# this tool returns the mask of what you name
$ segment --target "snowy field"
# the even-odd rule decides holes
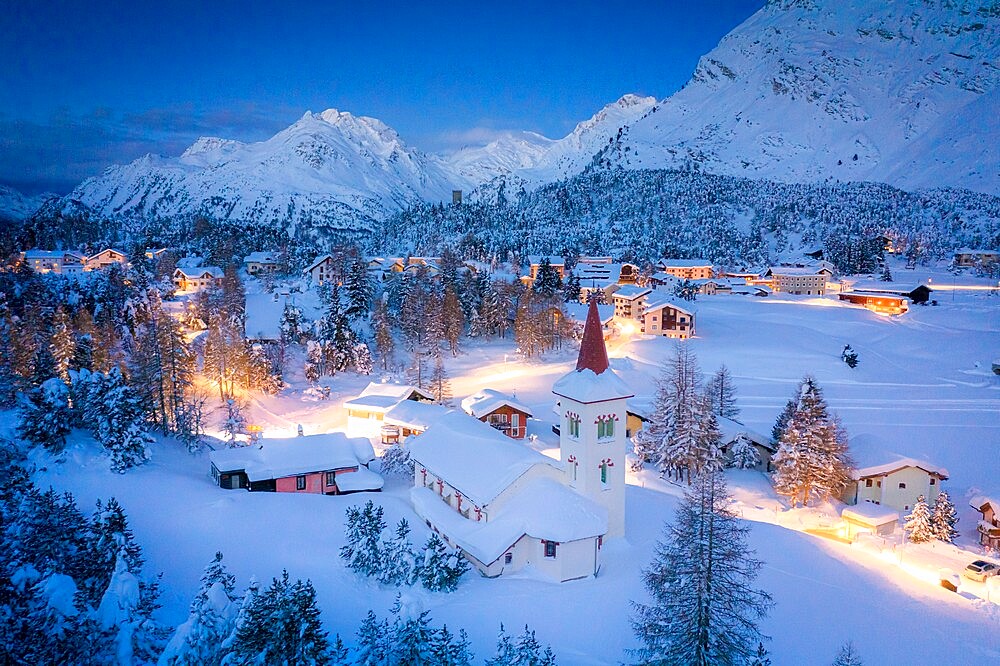
[[[734,376],[744,423],[765,434],[804,374],[812,373],[849,434],[858,465],[881,463],[896,455],[923,458],[947,468],[952,478],[945,484],[960,512],[961,546],[975,552],[975,514],[967,505],[970,494],[1000,495],[1000,378],[991,373],[990,362],[1000,355],[1000,298],[975,289],[936,293],[940,306],[913,307],[907,316],[888,318],[826,298],[717,296],[698,299],[697,338],[690,342],[706,375],[725,362]],[[397,594],[349,574],[338,558],[345,507],[368,500],[365,495],[334,497],[225,491],[212,484],[207,455],[191,456],[172,446],[157,445],[151,463],[121,476],[110,473],[95,444],[82,438],[71,445],[65,464],[48,465],[35,476],[38,483],[74,492],[85,511],[97,497],[118,497],[148,558],[147,572],[164,572],[163,621],[175,625],[184,620],[200,574],[216,550],[222,550],[242,589],[251,576],[267,581],[286,567],[292,576],[313,579],[328,629],[349,641],[369,607],[384,617]],[[829,664],[842,642],[853,640],[867,664],[1000,664],[1000,606],[942,590],[862,548],[830,541],[773,523],[775,501],[760,473],[740,472],[729,475],[739,510],[752,520],[751,543],[765,563],[758,582],[777,602],[764,627],[775,664]],[[625,659],[624,649],[636,646],[629,623],[630,599],[645,599],[638,572],[648,563],[663,522],[671,518],[681,490],[646,472],[629,478],[626,540],[608,541],[599,577],[559,585],[527,576],[488,580],[471,573],[455,594],[433,594],[417,588],[403,593],[410,606],[429,609],[435,624],[467,629],[479,660],[491,655],[500,622],[514,632],[527,622],[554,649],[560,664],[614,664]],[[465,342],[464,355],[446,360],[456,401],[484,387],[513,391],[536,412],[528,431],[538,436],[536,446],[555,456],[551,384],[576,361],[572,346],[541,361],[521,362],[509,342]],[[300,423],[307,434],[344,428],[347,420],[339,401],[361,389],[369,379],[347,374],[330,379],[331,400],[315,400],[298,382],[278,396],[253,397],[250,420],[271,436],[292,435]],[[613,339],[609,346],[613,367],[639,396],[653,394],[655,377],[674,344],[666,339]],[[405,516],[414,527],[415,544],[427,535],[408,503],[408,483],[392,478],[376,500],[384,505],[389,525]],[[839,358],[845,343],[859,352],[859,366],[851,370]]]

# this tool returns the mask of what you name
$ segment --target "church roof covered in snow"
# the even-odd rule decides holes
[[[552,389],[554,394],[583,403],[590,403],[629,397],[634,395],[619,377],[611,370],[603,335],[602,327],[596,301],[591,299],[576,368],[555,382]]]
[[[562,543],[605,535],[608,528],[607,512],[605,508],[564,486],[554,479],[538,478],[526,483],[498,513],[487,521],[477,521],[465,518],[445,503],[430,489],[423,487],[412,488],[411,495],[417,512],[437,527],[466,552],[485,564],[493,563],[512,545],[523,536]]]
[[[515,410],[525,413],[529,416],[533,415],[529,407],[518,401],[512,396],[493,389],[486,388],[462,400],[461,406],[464,411],[477,418],[481,418],[490,414],[504,406],[508,406]]]
[[[350,438],[340,432],[297,437],[264,439],[250,446],[213,451],[209,455],[211,461],[220,472],[244,470],[249,480],[254,481],[273,479],[312,472],[356,467],[367,464],[375,458],[374,451],[369,440],[365,438]]]
[[[425,467],[478,505],[485,506],[494,499],[533,466],[542,464],[560,468],[561,463],[530,448],[519,441],[509,438],[487,424],[459,411],[451,411],[444,415],[425,432],[411,440],[409,446],[411,458],[420,466]]]

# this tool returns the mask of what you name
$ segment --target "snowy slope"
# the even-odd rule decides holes
[[[609,162],[632,168],[692,168],[711,172],[800,182],[826,179],[883,181],[906,188],[956,186],[994,193],[1000,190],[1000,126],[997,90],[1000,79],[1000,2],[908,0],[876,3],[859,0],[782,0],[771,2],[728,35],[700,61],[687,86],[658,105],[656,111],[635,122],[606,155]]]
[[[0,220],[12,220],[19,221],[31,217],[42,205],[46,201],[56,195],[50,194],[42,194],[34,196],[27,196],[10,187],[0,185]]]
[[[459,174],[475,183],[482,183],[506,174],[535,165],[538,161],[556,142],[534,132],[505,132],[485,146],[470,146],[464,147],[447,156],[446,159],[450,167]]]
[[[405,146],[397,133],[379,120],[330,109],[319,114],[307,113],[298,121],[266,141],[247,144],[215,138],[201,138],[177,159],[148,155],[129,164],[109,168],[101,176],[86,180],[68,197],[104,215],[151,218],[198,213],[218,218],[249,221],[286,220],[293,227],[302,221],[319,219],[334,226],[357,226],[421,200],[445,200],[453,187],[462,187],[464,182],[455,180],[441,160]]]

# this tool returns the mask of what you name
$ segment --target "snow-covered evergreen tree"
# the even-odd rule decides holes
[[[523,634],[515,639],[506,633],[503,625],[501,624],[498,637],[496,651],[494,657],[486,660],[486,666],[555,666],[555,658],[550,647],[543,648],[536,638],[535,633],[526,626]]]
[[[752,469],[757,467],[760,463],[760,456],[755,446],[746,433],[740,433],[732,444],[730,453],[731,457],[730,463],[732,467],[740,469]]]
[[[910,541],[916,543],[921,543],[929,541],[935,538],[934,530],[931,521],[931,514],[927,504],[923,495],[919,496],[910,513],[905,519],[904,526],[907,536]]]
[[[340,551],[341,558],[345,560],[348,568],[364,576],[377,576],[383,567],[383,556],[380,538],[386,526],[381,505],[377,507],[369,499],[363,509],[349,507],[346,512],[345,538],[346,542]]]
[[[413,472],[413,464],[410,459],[409,451],[405,443],[400,442],[393,445],[384,450],[381,459],[381,464],[380,471],[383,476],[400,476],[412,478]]]
[[[749,666],[771,666],[771,662],[768,651],[762,642],[759,641],[756,654],[747,662]]]
[[[849,641],[842,645],[832,665],[833,666],[863,666],[863,662],[853,643]]]
[[[411,617],[405,617],[398,595],[396,601],[391,611],[394,618],[392,624],[391,635],[389,639],[391,650],[387,661],[391,664],[404,664],[412,666],[437,666],[432,651],[432,643],[434,632],[430,626],[429,611],[420,612]]]
[[[114,635],[114,662],[122,666],[155,662],[162,649],[166,632],[150,617],[157,607],[158,584],[142,584],[136,573],[129,571],[124,558],[119,556],[107,588],[96,611],[98,621],[102,629]]]
[[[144,421],[142,406],[139,397],[133,388],[127,383],[118,368],[112,368],[102,385],[101,401],[97,409],[97,418],[94,429],[98,440],[109,454],[112,470],[122,473],[133,467],[145,463],[149,458],[149,447],[153,440]]]
[[[408,522],[403,518],[397,525],[392,539],[382,545],[381,551],[382,558],[382,565],[378,574],[379,583],[396,587],[412,584],[418,572],[413,547],[409,537],[410,529]]]
[[[893,278],[891,273],[887,262],[883,264],[882,271],[880,276],[880,280],[887,282],[892,282]]]
[[[433,633],[430,645],[432,661],[436,666],[471,666],[473,659],[469,639],[464,629],[460,631],[457,641],[452,635],[445,624],[442,628]]]
[[[380,298],[376,302],[373,314],[372,326],[374,330],[374,339],[379,360],[379,367],[383,370],[387,370],[393,365],[393,354],[395,346],[395,341],[392,334],[389,316],[385,303]]]
[[[228,398],[223,405],[225,412],[225,417],[222,423],[221,429],[225,436],[225,442],[228,447],[233,448],[241,445],[238,437],[246,433],[247,422],[244,412],[244,405],[235,398]]]
[[[709,396],[711,409],[717,415],[733,420],[737,419],[739,415],[739,410],[736,404],[736,391],[731,374],[726,365],[722,365],[709,381],[705,392]]]
[[[429,380],[428,387],[433,396],[436,403],[446,406],[450,406],[452,397],[451,384],[441,356],[439,354],[435,359],[435,364]]]
[[[65,383],[60,379],[54,377],[47,380],[29,392],[20,409],[17,430],[19,436],[33,445],[40,445],[56,454],[62,452],[66,444],[66,436],[70,430],[71,416],[68,401],[68,389]]]
[[[634,604],[633,627],[643,647],[633,652],[641,664],[738,665],[752,659],[762,638],[756,623],[766,614],[772,602],[769,595],[752,587],[761,565],[746,544],[749,528],[740,523],[730,507],[730,500],[722,473],[712,469],[696,477],[678,509],[673,523],[665,527],[663,537],[656,546],[653,563],[643,571],[643,581],[652,602]]]
[[[457,549],[450,549],[436,533],[432,533],[424,545],[422,561],[418,561],[418,573],[420,581],[425,588],[432,591],[452,592],[458,587],[462,575],[469,570],[469,563]]]
[[[387,621],[378,619],[373,611],[369,610],[367,615],[360,625],[357,635],[357,641],[354,665],[359,666],[386,666],[391,647],[389,626]]]
[[[374,371],[374,363],[370,349],[367,343],[363,342],[356,342],[351,349],[351,364],[357,374],[368,375]]]
[[[200,666],[204,664],[219,664],[224,655],[222,643],[233,632],[237,606],[234,600],[235,578],[227,572],[222,562],[222,554],[217,552],[214,559],[205,570],[201,579],[201,586],[191,605],[188,619],[178,627],[160,657],[159,664],[163,666]]]
[[[783,437],[788,424],[795,412],[798,404],[796,399],[790,399],[785,405],[772,428],[772,439],[775,444],[779,443]]]
[[[69,381],[68,373],[76,354],[76,340],[69,315],[65,308],[56,308],[53,324],[53,332],[49,349],[54,362],[55,375],[65,382]]]
[[[935,539],[950,543],[960,534],[956,526],[959,520],[956,510],[947,493],[942,490],[937,497],[933,509],[931,520],[933,535]]]
[[[366,262],[359,256],[350,265],[344,283],[348,304],[344,314],[350,318],[359,318],[367,316],[374,291],[368,272]]]
[[[533,291],[544,298],[550,298],[560,291],[562,285],[562,281],[557,271],[552,265],[548,257],[543,257],[539,266],[532,288]]]
[[[858,362],[858,353],[849,345],[845,345],[841,357],[844,362],[850,367],[853,368],[857,366]]]
[[[453,356],[458,356],[459,344],[465,326],[465,315],[458,296],[454,289],[448,285],[445,290],[443,295],[440,314],[443,339],[447,342]]]
[[[814,499],[824,501],[834,496],[838,496],[851,480],[853,465],[847,450],[846,438],[836,418],[830,415],[821,391],[811,377],[806,377],[800,385],[798,399],[795,410],[787,424],[772,462],[775,468],[773,479],[776,491],[789,499],[793,506],[798,504],[807,505]]]

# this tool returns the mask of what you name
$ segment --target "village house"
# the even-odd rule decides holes
[[[303,273],[309,276],[313,285],[318,286],[325,284],[333,283],[338,284],[342,283],[344,277],[343,270],[344,266],[342,260],[337,260],[329,254],[325,254],[316,258],[313,263],[304,269]]]
[[[941,483],[949,478],[947,470],[923,461],[907,458],[901,458],[889,463],[862,468],[854,472],[854,482],[845,490],[844,501],[848,504],[861,504],[865,502],[884,505],[899,511],[907,512],[911,510],[919,496],[923,496],[932,505],[941,489]]]
[[[582,337],[590,305],[577,302],[566,302],[562,306],[567,321],[574,337]],[[598,304],[598,311],[604,339],[608,341],[614,332],[614,306],[610,304]]]
[[[599,574],[604,539],[624,536],[625,484],[625,403],[632,393],[609,367],[596,303],[591,303],[576,369],[554,383],[553,392],[560,400],[560,461],[547,457],[467,415],[452,411],[411,443],[410,450],[414,466],[414,486],[410,493],[417,513],[450,543],[458,548],[484,576],[494,577],[532,567],[538,573],[557,581],[566,581]]]
[[[380,433],[383,443],[392,443],[404,440],[409,436],[423,433],[446,413],[452,410],[447,407],[436,403],[409,399],[404,399],[385,412]]]
[[[981,545],[995,549],[1000,549],[1000,501],[986,496],[975,496],[970,501],[971,507],[981,514],[981,519],[977,525],[977,531],[979,535]]]
[[[908,301],[906,297],[892,294],[862,291],[840,292],[839,300],[859,305],[879,314],[896,315],[902,314],[908,311]]]
[[[433,402],[433,397],[430,393],[412,385],[371,382],[359,395],[344,402],[343,406],[348,412],[347,431],[350,436],[365,437],[380,437],[386,412],[405,400]]]
[[[280,439],[262,439],[248,446],[222,449],[210,452],[212,478],[223,488],[234,489],[243,488],[254,491],[324,494],[342,494],[365,491],[379,491],[384,481],[379,475],[369,470],[367,465],[376,458],[371,443],[365,438],[351,438],[337,432]]]
[[[514,397],[492,389],[484,389],[466,398],[461,403],[462,409],[468,414],[488,424],[501,432],[514,439],[523,439],[527,433],[527,420],[532,417],[531,410]]]
[[[85,264],[85,270],[103,270],[114,264],[118,264],[122,266],[126,265],[128,262],[126,255],[119,250],[108,248],[88,257]]]
[[[977,265],[986,266],[996,262],[1000,262],[1000,251],[978,249],[962,248],[954,252],[954,265],[960,267],[973,267]]]
[[[777,451],[777,447],[770,438],[747,427],[741,422],[721,416],[716,416],[722,438],[722,445],[721,450],[727,463],[732,461],[733,457],[732,449],[737,440],[742,437],[748,440],[756,451],[759,462],[755,469],[764,472],[773,472],[772,458]]]
[[[695,335],[695,315],[692,305],[681,305],[654,292],[656,299],[650,294],[647,304],[643,310],[641,320],[641,332],[648,335],[660,335],[672,338],[686,339]]]
[[[873,281],[860,281],[845,285],[845,291],[865,292],[873,294],[881,294],[899,296],[908,298],[913,303],[926,303],[929,299],[932,289],[926,285],[915,283],[904,283]]]
[[[645,304],[646,297],[652,292],[652,288],[645,288],[632,285],[627,285],[622,287],[612,294],[612,303],[614,306],[614,315],[616,319],[622,320],[639,321]]]
[[[85,270],[86,257],[79,253],[66,250],[49,251],[36,249],[32,249],[21,254],[21,262],[36,273],[52,273],[64,275],[73,275],[81,273]]]
[[[169,251],[169,248],[147,248],[144,253],[144,256],[148,259],[154,262],[158,262],[162,257],[165,253]]]
[[[671,290],[679,281],[679,278],[671,274],[660,271],[652,274],[646,280],[646,285],[655,288],[666,287]]]
[[[222,269],[214,266],[201,266],[193,268],[176,268],[173,275],[173,282],[178,289],[182,291],[195,292],[217,286],[221,286],[224,276]]]
[[[846,507],[842,510],[841,515],[848,540],[853,541],[861,534],[870,534],[883,537],[892,535],[895,531],[899,521],[899,514],[891,508],[872,503],[863,502],[854,506]]]
[[[771,278],[771,287],[775,293],[783,293],[799,295],[825,295],[827,287],[827,280],[832,274],[827,268],[784,266],[772,266],[765,274],[765,278]]]
[[[246,270],[249,275],[259,275],[265,273],[273,273],[277,271],[279,267],[279,261],[276,253],[257,251],[250,254],[244,257],[243,263]]]
[[[550,265],[556,272],[561,280],[565,278],[565,258],[553,255],[528,255],[529,271],[527,275],[523,276],[522,280],[527,286],[531,286],[537,278],[538,272],[545,260],[547,259]]]
[[[659,260],[656,265],[658,271],[669,274],[681,279],[708,279],[713,277],[714,272],[714,268],[712,263],[703,259],[668,259],[664,258]]]

